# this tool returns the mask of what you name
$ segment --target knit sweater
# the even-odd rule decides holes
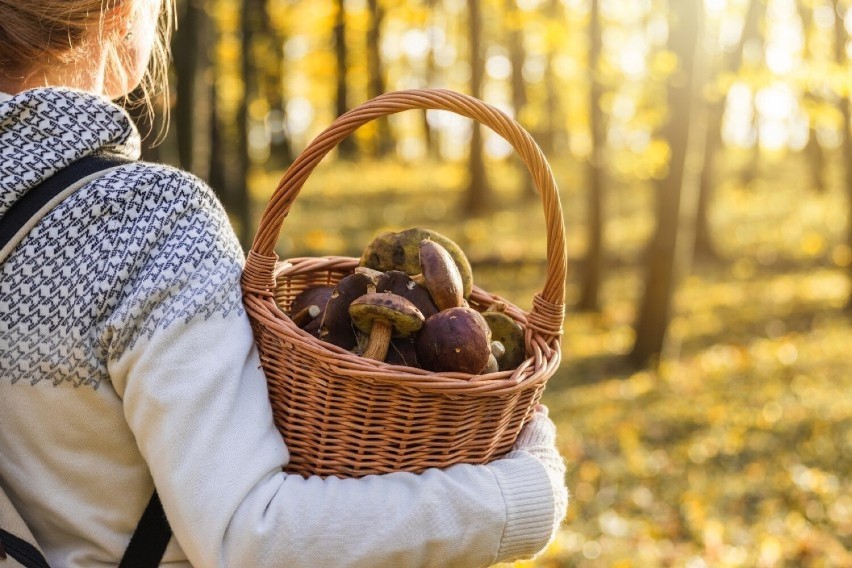
[[[219,201],[204,183],[184,171],[135,161],[86,184],[41,220],[0,267],[0,481],[29,524],[53,567],[116,566],[153,490],[157,488],[174,534],[162,565],[207,567],[480,566],[535,554],[549,542],[562,515],[567,494],[545,465],[557,455],[550,440],[537,449],[520,448],[486,466],[460,465],[419,474],[397,473],[353,479],[301,477],[282,472],[289,453],[273,424],[265,381],[238,285],[244,257]],[[0,101],[0,215],[43,179],[85,155],[103,151],[138,159],[141,141],[125,111],[96,95],[54,88],[30,90]]]

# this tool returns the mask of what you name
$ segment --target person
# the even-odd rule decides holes
[[[0,482],[27,521],[52,567],[116,566],[155,486],[174,534],[161,561],[164,566],[327,567],[481,566],[538,555],[555,536],[568,504],[564,461],[557,451],[554,425],[542,409],[535,413],[509,454],[485,465],[460,465],[413,474],[400,472],[349,479],[291,476],[282,470],[288,460],[287,448],[273,424],[265,380],[242,301],[239,281],[244,258],[227,216],[211,189],[194,176],[169,166],[132,161],[84,185],[39,222],[0,267]],[[0,216],[33,186],[83,156],[101,152],[137,159],[141,137],[126,112],[116,102],[142,84],[152,85],[151,60],[161,61],[174,0],[3,0],[0,4],[0,164]]]

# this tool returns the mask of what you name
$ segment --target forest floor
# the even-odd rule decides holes
[[[573,495],[568,516],[556,541],[535,561],[515,563],[513,567],[839,567],[852,565],[852,365],[852,315],[844,309],[850,293],[849,272],[852,253],[845,244],[847,201],[836,183],[825,194],[809,190],[800,163],[791,159],[765,168],[765,178],[745,185],[735,180],[721,184],[714,200],[711,222],[721,259],[693,263],[678,289],[666,358],[657,370],[636,370],[627,363],[637,303],[642,291],[642,249],[653,229],[652,185],[611,184],[606,207],[607,272],[599,314],[582,314],[573,310],[584,243],[582,182],[573,169],[557,170],[565,214],[570,266],[562,366],[549,381],[544,398],[559,429],[559,444],[568,464],[567,481]],[[546,243],[541,206],[523,197],[523,179],[510,164],[492,172],[496,190],[493,214],[466,219],[460,211],[464,171],[451,165],[339,164],[318,168],[298,198],[281,232],[280,255],[355,255],[380,230],[426,226],[457,240],[472,259],[477,284],[527,309],[543,282]],[[256,192],[258,203],[267,203],[268,192]],[[276,179],[260,184],[272,188]]]

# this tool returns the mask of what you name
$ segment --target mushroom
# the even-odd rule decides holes
[[[421,312],[425,318],[439,311],[433,300],[429,290],[424,286],[416,282],[408,275],[401,271],[395,270],[391,270],[386,272],[379,278],[376,291],[379,292],[391,292],[406,298],[414,304]]]
[[[493,340],[490,343],[490,353],[486,364],[479,374],[485,374],[497,372],[501,369],[499,369],[498,359],[505,354],[505,349],[501,342]]]
[[[362,357],[383,361],[386,357],[391,337],[403,338],[411,336],[422,327],[425,318],[418,308],[404,297],[387,292],[363,294],[349,305],[349,313],[353,324],[361,331],[370,335]]]
[[[504,351],[502,355],[495,353],[500,371],[517,368],[526,357],[524,332],[520,325],[511,317],[502,311],[506,307],[502,304],[493,306],[481,314],[489,327],[493,340],[500,343]]]
[[[427,239],[420,241],[419,250],[419,261],[422,273],[412,276],[412,280],[426,287],[439,310],[444,310],[449,308],[461,306],[464,301],[463,292],[463,281],[457,266],[448,251],[437,242]]]
[[[414,336],[407,338],[392,339],[384,362],[395,365],[401,365],[419,368],[414,340]]]
[[[330,286],[312,286],[301,291],[292,301],[290,307],[291,319],[296,325],[315,336],[318,335],[319,330],[322,319],[319,317],[325,309],[328,301],[333,292],[334,287]]]
[[[440,311],[426,319],[415,339],[418,361],[425,369],[438,372],[453,371],[475,374],[480,373],[485,367],[491,354],[490,343],[490,330],[480,313],[469,307],[456,307]]]
[[[442,234],[432,230],[421,228],[413,228],[399,232],[385,232],[377,235],[369,245],[365,248],[359,261],[360,265],[382,271],[399,270],[411,275],[421,272],[419,257],[419,245],[422,240],[427,239],[434,241],[444,247],[453,259],[458,268],[463,284],[463,297],[468,298],[471,294],[473,283],[472,270],[469,261],[458,244]]]
[[[348,350],[354,349],[357,345],[357,336],[349,314],[349,305],[357,298],[367,293],[375,292],[377,283],[381,273],[372,270],[368,272],[356,269],[354,273],[341,278],[336,285],[328,300],[322,319],[317,337],[322,340]]]
[[[321,308],[316,304],[312,304],[305,307],[293,315],[291,319],[296,326],[303,328],[309,323],[319,316],[322,312]]]
[[[487,374],[497,372],[499,371],[499,367],[497,361],[493,353],[489,355],[487,362],[485,366],[478,374]]]

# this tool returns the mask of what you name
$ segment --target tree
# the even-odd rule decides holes
[[[716,158],[722,148],[722,123],[726,97],[720,92],[717,97],[709,104],[703,164],[698,197],[698,207],[696,217],[695,248],[694,253],[697,258],[712,260],[718,258],[709,224],[709,210],[713,192],[715,188]],[[758,0],[750,0],[748,6],[739,40],[734,49],[728,52],[720,66],[720,71],[736,72],[742,66],[744,47],[748,41],[759,34],[759,23],[763,15],[762,2]]]
[[[844,76],[847,72],[846,69],[847,63],[846,48],[849,41],[849,35],[846,29],[844,4],[843,0],[835,0],[835,61],[839,68],[844,70]],[[839,94],[838,103],[841,116],[841,125],[842,152],[844,157],[852,156],[852,134],[850,128],[852,122],[850,108],[849,93],[844,91]],[[850,216],[848,221],[847,234],[847,245],[852,249],[852,163],[847,159],[843,159],[842,182],[847,195]],[[852,310],[852,294],[847,301],[847,310]]]
[[[656,217],[656,229],[647,252],[647,258],[644,294],[640,303],[635,331],[636,340],[630,357],[637,365],[648,365],[661,355],[671,315],[671,310],[677,275],[678,243],[683,205],[692,201],[683,194],[691,124],[696,120],[691,114],[693,106],[695,77],[695,64],[702,7],[701,0],[674,0],[670,5],[671,22],[669,40],[670,49],[678,56],[679,66],[669,80],[667,91],[669,111],[664,132],[670,151],[668,174],[657,184]]]
[[[589,97],[589,115],[592,144],[592,149],[586,169],[587,179],[587,246],[580,298],[578,308],[587,311],[599,311],[599,293],[603,275],[603,213],[604,191],[603,182],[604,172],[602,155],[605,142],[601,104],[602,87],[599,77],[599,67],[602,45],[602,25],[600,19],[600,0],[591,0],[589,28],[589,50],[588,61],[590,82]]]
[[[825,175],[825,156],[821,145],[818,140],[815,122],[811,116],[809,120],[809,136],[805,151],[810,166],[811,178],[814,190],[818,193],[824,193],[827,187]],[[804,37],[803,52],[803,59],[808,60],[813,56],[811,45],[811,30],[813,23],[812,9],[799,0],[796,4],[802,24]],[[811,88],[806,88],[803,94],[803,105],[811,110],[821,104],[820,98]]]
[[[348,104],[347,57],[346,34],[346,15],[345,0],[335,0],[336,9],[334,27],[334,49],[337,63],[335,104],[337,117],[349,110]],[[356,152],[355,140],[350,136],[345,138],[339,143],[337,148],[340,157],[344,159],[354,159]]]
[[[285,126],[287,117],[284,87],[284,78],[285,58],[283,46],[285,37],[280,28],[275,26],[272,14],[267,14],[271,17],[261,19],[260,40],[260,47],[263,54],[259,71],[260,92],[267,102],[269,110],[267,117],[267,125],[270,135],[270,165],[277,168],[289,165],[294,159],[293,151],[289,137]],[[268,3],[267,10],[271,9]]]
[[[234,219],[237,234],[245,249],[249,247],[251,240],[251,214],[248,184],[248,178],[251,167],[249,140],[250,123],[249,110],[257,89],[257,72],[254,55],[254,39],[263,26],[262,20],[266,17],[265,10],[265,0],[244,0],[241,7],[241,41],[240,64],[243,83],[242,100],[238,107],[236,124],[237,122],[236,166],[229,178],[227,184],[229,199],[226,206]]]
[[[212,112],[212,76],[210,55],[208,51],[213,35],[213,27],[204,5],[200,0],[187,0],[183,4],[179,19],[181,23],[180,33],[175,35],[173,56],[176,80],[176,106],[174,114],[179,162],[181,167],[205,179],[210,167],[211,148],[208,127]]]
[[[369,27],[367,33],[368,85],[368,97],[373,98],[385,92],[384,70],[382,60],[380,47],[381,43],[381,29],[384,16],[384,10],[378,0],[368,0],[368,6],[370,17]],[[382,116],[376,121],[377,131],[373,152],[377,157],[383,157],[392,151],[395,145],[387,116]]]
[[[508,28],[507,46],[511,65],[511,98],[514,115],[519,122],[526,106],[528,101],[527,83],[524,77],[523,70],[527,57],[525,45],[524,20],[515,0],[505,0],[505,15],[504,20]],[[530,175],[524,175],[524,190],[523,195],[528,199],[533,200],[538,198],[538,192]],[[519,158],[515,155],[515,161],[520,167],[524,167]]]
[[[554,61],[557,55],[558,47],[553,37],[549,37],[543,81],[546,92],[545,105],[545,111],[548,118],[545,122],[544,129],[540,137],[540,144],[545,154],[551,155],[557,151],[557,139],[561,133],[561,122],[560,95],[554,70]],[[549,20],[549,25],[552,25],[564,18],[564,12],[561,0],[550,0],[546,9],[546,14]]]
[[[482,130],[482,125],[474,120],[472,127],[472,133],[469,156],[469,182],[464,209],[466,213],[473,215],[483,214],[490,207],[491,191],[485,170]],[[468,0],[469,20],[469,42],[471,77],[471,96],[481,98],[484,63],[481,49],[482,39],[482,20],[480,0]]]
[[[424,83],[429,87],[434,87],[437,79],[437,72],[435,58],[436,37],[437,33],[436,28],[437,24],[434,22],[436,7],[438,0],[425,0],[425,8],[430,15],[427,22],[428,44],[428,51],[426,57],[426,61]],[[427,111],[421,113],[425,143],[429,157],[436,159],[440,157],[439,139],[438,135],[434,132],[429,123]]]

